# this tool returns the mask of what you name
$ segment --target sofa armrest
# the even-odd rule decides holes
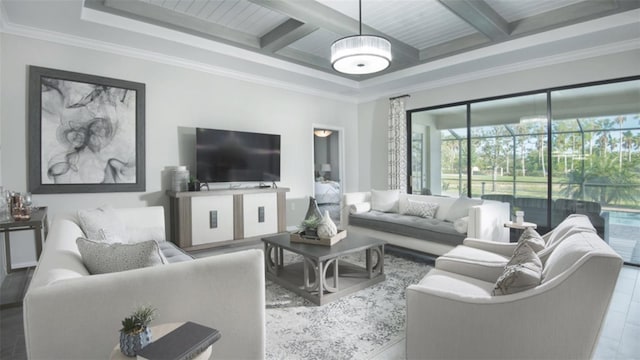
[[[155,324],[173,322],[194,321],[220,330],[222,337],[213,348],[213,357],[259,359],[265,356],[265,285],[263,252],[259,250],[248,250],[178,263],[108,274],[86,276],[29,289],[24,300],[24,321],[27,355],[31,359],[105,359],[118,342],[118,332],[121,320],[140,305],[148,304],[158,309],[158,315]]]
[[[510,220],[510,204],[489,200],[485,200],[481,205],[472,206],[469,210],[469,223],[467,235],[470,237],[489,240],[506,243],[509,242],[509,230],[504,227],[504,223]]]
[[[514,250],[517,244],[515,243],[509,243],[497,242],[488,240],[473,238],[465,238],[463,241],[463,245],[479,249],[488,251],[508,257],[512,256]]]
[[[371,198],[371,192],[353,192],[351,193],[344,193],[342,197],[341,206],[341,219],[340,228],[346,229],[349,224],[349,210],[352,205],[370,202]]]

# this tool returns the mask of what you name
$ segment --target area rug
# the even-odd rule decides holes
[[[408,285],[416,283],[431,269],[428,265],[392,255],[385,254],[385,265],[386,280],[373,286],[324,305],[318,306],[270,281],[266,284],[266,359],[367,359],[381,350],[403,338],[405,334],[406,301],[405,290]],[[354,263],[364,264],[364,255],[356,257],[352,256],[345,260]]]

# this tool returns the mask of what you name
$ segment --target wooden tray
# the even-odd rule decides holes
[[[330,246],[335,244],[346,237],[348,231],[344,230],[339,230],[337,234],[331,238],[327,238],[327,239],[315,237],[305,236],[304,233],[290,233],[290,241],[293,243],[300,243],[320,245],[326,246]]]

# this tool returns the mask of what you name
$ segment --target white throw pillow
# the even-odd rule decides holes
[[[492,295],[504,295],[511,294],[533,288],[539,285],[542,279],[542,265],[541,261],[535,252],[524,242],[520,247],[517,248],[512,257],[505,267],[503,273],[497,280]]]
[[[458,219],[469,215],[469,208],[473,206],[480,205],[482,204],[482,200],[476,199],[472,199],[464,196],[457,199],[451,206],[447,212],[444,219],[446,221],[453,222]]]
[[[384,212],[398,212],[398,205],[400,194],[400,190],[385,190],[381,191],[377,190],[371,190],[371,209],[374,210]]]
[[[99,241],[90,240],[81,237],[75,240],[87,270],[92,274],[99,274],[117,272],[158,265],[166,264],[167,262],[160,250],[157,242],[153,240],[146,241],[133,244],[125,244],[117,243],[111,244]]]
[[[367,212],[371,210],[371,205],[368,201],[363,203],[359,203],[350,205],[349,208],[349,213],[351,214],[355,214]]]
[[[407,199],[407,205],[405,210],[403,214],[408,215],[417,216],[425,218],[434,218],[437,210],[440,204],[430,202],[426,202],[418,201],[410,199]]]
[[[76,211],[80,226],[87,238],[96,240],[100,240],[109,243],[126,243],[128,238],[125,225],[112,208],[108,206],[104,206],[96,209],[86,209]]]

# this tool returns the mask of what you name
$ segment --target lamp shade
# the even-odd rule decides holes
[[[332,131],[330,130],[320,129],[316,129],[318,130],[314,130],[314,134],[319,137],[327,137],[332,134]]]
[[[331,170],[331,165],[327,163],[321,165],[321,170],[319,171],[326,172],[330,172]]]
[[[334,69],[339,72],[356,75],[373,73],[381,71],[389,67],[392,58],[390,42],[386,39],[378,36],[366,35],[356,35],[343,38],[336,41],[331,45],[331,62]]]

